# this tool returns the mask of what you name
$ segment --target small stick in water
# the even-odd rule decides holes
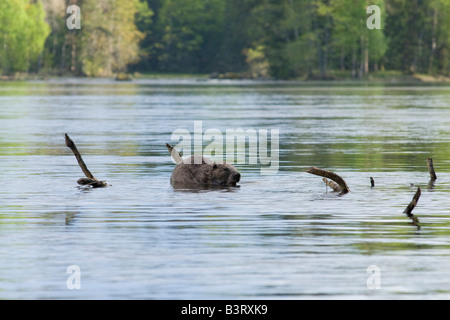
[[[333,181],[326,179],[328,178],[323,178],[322,180],[324,181],[326,185],[332,188],[334,192],[341,192],[342,190],[338,184]]]
[[[415,207],[416,206],[421,195],[421,189],[419,186],[412,200],[404,211],[403,214],[404,212],[407,216],[413,220],[413,225],[417,226],[420,229],[419,221],[418,218],[413,215],[412,212]]]
[[[67,147],[71,149],[75,156],[81,169],[86,176],[86,178],[82,178],[77,181],[78,184],[83,185],[90,185],[95,188],[100,187],[106,187],[107,185],[106,183],[95,178],[91,172],[88,169],[84,161],[75,144],[71,138],[69,137],[67,133],[65,135],[65,143]]]
[[[437,179],[437,177],[434,169],[433,162],[432,158],[427,158],[427,165],[430,175],[431,180],[433,181]]]
[[[169,152],[176,163],[177,164],[181,163],[183,160],[181,156],[177,150],[171,145],[167,143],[166,142],[166,146]]]
[[[370,177],[371,186],[372,188],[375,187],[375,183],[373,177]]]
[[[327,170],[320,169],[316,167],[312,167],[308,169],[307,168],[306,172],[312,174],[324,177],[330,179],[334,181],[338,184],[341,189],[341,195],[344,194],[348,193],[350,191],[344,179],[335,173]]]

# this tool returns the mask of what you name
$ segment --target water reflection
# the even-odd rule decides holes
[[[167,81],[137,81],[125,84],[104,80],[73,80],[24,83],[0,83],[0,165],[3,173],[0,177],[0,275],[0,298],[154,298],[158,299],[273,298],[425,298],[448,298],[450,290],[450,213],[449,89],[445,87],[403,87],[381,86],[355,87],[318,87],[283,83]],[[169,179],[174,166],[165,146],[174,130],[182,128],[192,131],[195,120],[202,120],[205,128],[280,129],[280,168],[276,175],[262,177],[259,164],[237,164],[242,177],[238,188],[215,190],[172,189]],[[73,155],[64,145],[64,132],[72,136],[92,173],[111,185],[103,189],[79,188],[75,181],[83,175]],[[339,172],[352,191],[341,198],[327,190],[321,178],[303,172],[311,165]],[[65,289],[66,267],[73,264],[81,266],[83,290],[76,292]],[[366,288],[368,265],[378,265],[383,273],[382,290],[374,293]],[[422,187],[422,195],[413,213],[419,217],[422,228],[418,231],[403,212],[418,186]],[[438,179],[430,184],[426,163],[428,157],[433,157]],[[371,188],[370,177],[374,178],[375,186]]]

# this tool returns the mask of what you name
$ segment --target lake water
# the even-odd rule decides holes
[[[0,299],[450,299],[450,87],[438,86],[365,85],[353,86],[271,82],[171,80],[135,80],[130,82],[84,79],[56,79],[54,81],[0,82]],[[201,122],[203,131],[235,129],[279,131],[279,148],[269,150],[279,157],[278,170],[269,176],[261,174],[264,163],[236,163],[242,176],[239,188],[215,190],[174,190],[169,183],[174,165],[165,146],[177,129],[194,133],[194,122]],[[88,166],[96,177],[109,183],[109,188],[96,189],[79,187],[76,182],[83,175],[72,152],[63,144],[66,131],[74,141]],[[340,197],[326,188],[321,178],[304,172],[311,165],[336,172],[346,180],[351,192]],[[422,196],[413,212],[420,222],[419,230],[403,212],[418,187],[422,187]],[[426,162],[427,157],[433,158],[438,180],[430,186]],[[369,177],[374,177],[375,187],[371,189]]]

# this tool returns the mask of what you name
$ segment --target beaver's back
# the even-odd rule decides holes
[[[211,174],[213,163],[210,159],[205,158],[202,156],[192,156],[185,159],[175,167],[171,177],[171,183],[174,185],[208,185],[212,183],[211,178]]]

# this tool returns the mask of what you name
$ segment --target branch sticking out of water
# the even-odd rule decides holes
[[[320,169],[316,167],[312,167],[308,169],[307,168],[306,172],[312,174],[324,177],[332,180],[338,184],[341,190],[340,191],[340,195],[346,194],[350,191],[344,179],[335,173],[327,170]]]
[[[421,195],[421,189],[419,186],[412,200],[404,211],[403,213],[405,213],[408,217],[412,219],[414,225],[418,227],[419,230],[420,228],[419,221],[417,217],[412,214],[412,212],[415,207],[416,206]]]
[[[433,159],[431,158],[427,158],[427,165],[430,175],[431,181],[435,181],[437,178],[434,168],[433,163]]]
[[[77,160],[79,165],[86,177],[87,178],[82,178],[77,181],[78,184],[83,185],[89,185],[95,188],[100,187],[106,187],[107,185],[106,183],[95,178],[91,172],[88,169],[84,161],[75,144],[71,138],[69,137],[67,133],[65,135],[65,143],[67,147],[71,149],[75,156]]]
[[[181,156],[177,150],[171,145],[167,143],[166,142],[166,146],[169,152],[176,163],[177,164],[181,163],[183,160]]]

